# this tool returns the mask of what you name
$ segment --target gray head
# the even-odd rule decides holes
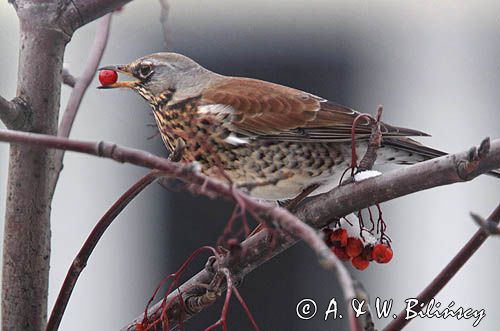
[[[145,98],[148,102],[153,103],[164,93],[168,91],[176,91],[180,94],[188,96],[194,96],[200,93],[209,81],[218,75],[207,70],[191,59],[181,54],[163,52],[151,54],[140,58],[126,65],[117,65],[100,68],[100,70],[113,70],[134,77],[136,80],[126,81],[121,81],[108,85],[100,86],[100,88],[113,88],[124,87],[134,89]]]

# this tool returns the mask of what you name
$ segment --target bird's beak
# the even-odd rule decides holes
[[[140,81],[136,79],[134,80],[122,81],[118,81],[114,83],[107,85],[103,85],[96,87],[99,89],[122,88],[134,88]],[[129,65],[108,65],[110,66],[105,66],[98,69],[99,71],[104,70],[112,70],[135,78],[132,73],[130,69]]]

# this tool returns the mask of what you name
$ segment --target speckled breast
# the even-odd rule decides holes
[[[231,133],[224,125],[223,118],[207,115],[200,116],[196,110],[198,98],[191,98],[175,104],[158,107],[154,112],[156,121],[166,146],[172,151],[176,146],[178,139],[184,140],[186,146],[182,155],[182,162],[198,162],[203,173],[218,179],[227,181],[228,176],[235,185],[251,184],[253,188],[249,193],[258,198],[275,200],[292,198],[299,194],[302,190],[313,183],[325,181],[332,177],[335,165],[344,163],[343,151],[338,144],[316,143],[276,142],[251,140],[247,143],[234,145],[225,140]]]

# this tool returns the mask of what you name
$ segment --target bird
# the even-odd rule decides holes
[[[352,153],[352,141],[351,130],[354,124],[356,155],[358,159],[365,154],[372,131],[372,122],[367,118],[358,118],[359,112],[310,93],[274,83],[250,78],[226,76],[210,71],[188,57],[177,53],[163,52],[147,55],[124,65],[105,66],[99,70],[111,70],[129,76],[130,80],[119,81],[100,86],[100,88],[126,88],[134,90],[149,103],[164,144],[171,153],[182,145],[181,162],[195,164],[202,173],[217,180],[248,188],[248,194],[258,199],[280,201],[293,199],[313,186],[309,196],[317,195],[328,191],[339,185],[342,174],[351,167]],[[409,137],[429,135],[421,131],[392,125],[380,121],[381,146],[377,154],[377,163],[412,164],[447,154],[424,145]],[[489,173],[500,178],[499,170]]]

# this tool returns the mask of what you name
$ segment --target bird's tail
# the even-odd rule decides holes
[[[383,146],[393,147],[400,150],[404,150],[410,153],[414,153],[420,155],[425,159],[429,159],[436,158],[441,156],[448,155],[445,152],[428,147],[412,139],[408,138],[383,138],[382,143]],[[498,170],[493,170],[487,173],[486,174],[500,179],[500,169],[496,169]]]

